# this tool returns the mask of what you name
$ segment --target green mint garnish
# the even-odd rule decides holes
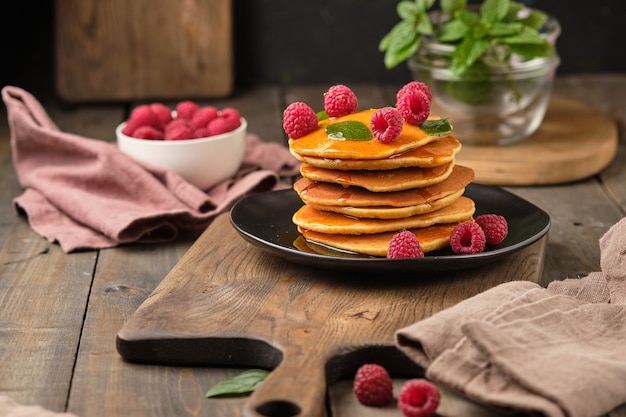
[[[356,121],[344,121],[331,124],[326,127],[326,133],[331,139],[361,141],[367,141],[372,139],[372,134],[369,128],[363,123]]]
[[[268,371],[260,369],[253,369],[244,372],[234,377],[226,378],[219,382],[206,393],[206,398],[215,397],[245,395],[249,394],[255,390],[265,379],[269,373]]]
[[[320,121],[328,119],[329,117],[326,111],[323,110],[316,113],[316,114],[318,121]]]
[[[419,127],[429,135],[432,136],[446,136],[452,133],[452,127],[448,121],[449,120],[445,119],[431,120],[427,120],[420,125]]]

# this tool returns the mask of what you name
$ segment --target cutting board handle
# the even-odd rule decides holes
[[[244,408],[244,416],[251,417],[323,417],[327,386],[325,371],[326,356],[306,353],[298,349],[293,352],[285,352],[281,362],[256,389],[247,402]]]

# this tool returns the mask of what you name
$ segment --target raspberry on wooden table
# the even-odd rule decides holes
[[[359,402],[365,405],[372,406],[383,406],[389,403],[393,400],[393,386],[391,378],[385,368],[376,364],[365,364],[358,369],[355,376],[353,386],[353,390]]]

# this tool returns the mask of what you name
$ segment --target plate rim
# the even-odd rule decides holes
[[[501,248],[496,248],[478,254],[468,255],[455,254],[437,255],[428,255],[423,258],[409,258],[391,259],[380,257],[340,257],[304,252],[294,247],[289,247],[262,238],[242,227],[234,218],[241,208],[252,201],[266,199],[269,192],[275,195],[279,193],[298,198],[297,193],[291,188],[254,194],[245,197],[234,204],[230,211],[229,216],[231,224],[239,234],[245,240],[262,249],[297,263],[321,267],[329,267],[339,270],[352,269],[350,268],[360,269],[372,267],[377,270],[393,265],[398,269],[414,272],[459,269],[439,264],[446,263],[461,263],[463,267],[472,267],[491,262],[501,257],[514,253],[531,245],[539,240],[547,234],[551,226],[551,218],[547,212],[529,201],[499,186],[471,183],[466,189],[464,195],[471,194],[473,190],[493,192],[507,196],[532,207],[544,220],[543,226],[531,236],[523,240]]]

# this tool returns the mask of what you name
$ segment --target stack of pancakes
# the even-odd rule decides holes
[[[400,136],[386,145],[375,139],[361,141],[331,139],[326,135],[325,125],[349,120],[359,121],[368,126],[375,109],[362,111],[335,119],[322,121],[319,128],[302,138],[289,140],[290,151],[301,163],[301,178],[293,185],[304,204],[293,216],[293,221],[307,241],[346,251],[375,256],[386,256],[391,237],[401,230],[410,230],[416,235],[425,253],[448,246],[451,232],[458,223],[471,219],[475,210],[474,201],[463,195],[466,186],[475,178],[472,169],[455,164],[455,156],[462,146],[454,136],[431,136],[416,126],[404,123]]]

